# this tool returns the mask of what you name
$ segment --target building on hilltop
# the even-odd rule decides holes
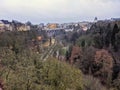
[[[26,31],[30,30],[30,26],[26,24],[19,22],[15,20],[14,20],[11,22],[10,22],[7,20],[0,20],[0,32],[11,31]]]
[[[120,21],[120,18],[111,18],[111,21]]]
[[[39,31],[40,30],[43,30],[45,26],[44,27],[44,23],[40,23],[38,26]]]
[[[59,28],[59,24],[55,23],[48,23],[46,27],[49,29],[54,29]]]
[[[95,17],[94,22],[95,23],[99,20],[97,19],[99,18]]]
[[[18,31],[29,31],[30,30],[30,26],[26,24],[19,22],[15,20],[13,20],[12,23],[13,30]]]
[[[0,30],[1,32],[6,31],[12,31],[12,29],[11,22],[10,22],[6,20],[0,20]]]

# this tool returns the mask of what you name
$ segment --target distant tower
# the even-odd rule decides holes
[[[97,16],[96,18],[95,16],[94,22],[96,23],[98,20]]]

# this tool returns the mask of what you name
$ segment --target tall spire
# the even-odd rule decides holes
[[[98,20],[97,16],[96,18],[95,16],[94,22],[96,23]]]

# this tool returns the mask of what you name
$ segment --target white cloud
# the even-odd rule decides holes
[[[71,21],[79,21],[85,19],[90,19],[96,16],[101,17],[99,18],[116,17],[120,16],[119,5],[120,7],[120,1],[118,0],[0,0],[0,20],[1,18],[10,19],[18,19],[23,21],[28,20],[30,20],[37,23],[43,21],[43,22],[60,21],[58,22],[64,21],[62,22]]]

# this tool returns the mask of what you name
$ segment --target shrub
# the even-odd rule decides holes
[[[107,90],[100,82],[99,80],[91,76],[84,76],[84,80],[83,78],[84,82],[84,90]]]
[[[75,90],[82,90],[83,88],[82,79],[82,75],[80,71],[81,70],[76,69],[65,63],[57,61],[58,60],[50,60],[46,61],[44,64],[43,62],[43,66],[41,70],[40,69],[42,81],[43,82],[43,86],[45,86],[46,88],[46,86],[50,88],[48,89],[55,90],[68,90],[66,89],[70,90],[68,89],[72,90],[70,89]]]

